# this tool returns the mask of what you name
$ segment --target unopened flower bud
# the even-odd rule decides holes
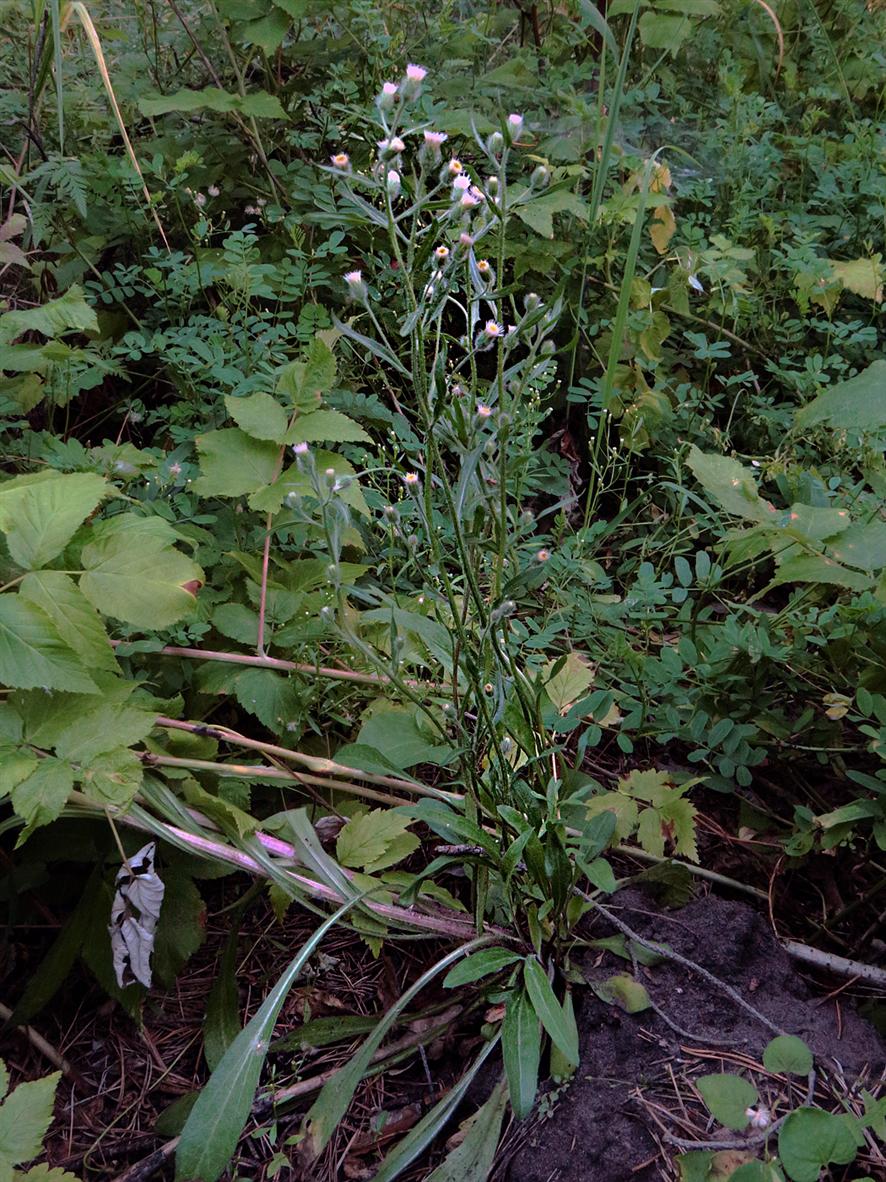
[[[545,165],[540,165],[533,170],[530,179],[530,187],[537,189],[545,188],[550,180],[550,171]]]
[[[511,142],[519,138],[523,128],[524,120],[522,115],[514,113],[508,115],[506,126],[507,132]]]
[[[382,89],[376,101],[378,106],[382,110],[391,110],[394,106],[397,98],[398,90],[397,84],[389,81],[383,83]]]
[[[327,485],[331,490],[335,487],[336,479],[336,473],[334,468],[330,467],[324,470],[324,478]]]
[[[394,168],[387,172],[386,183],[387,193],[392,201],[396,199],[399,195],[401,190],[401,180],[400,175]]]
[[[362,272],[359,270],[354,270],[345,274],[344,279],[348,289],[349,295],[356,300],[365,300],[368,294],[368,290],[366,285],[362,278]]]
[[[499,179],[495,176],[491,176],[486,179],[486,187],[487,193],[491,196],[497,196],[499,189]]]
[[[541,304],[541,298],[536,292],[529,292],[524,298],[524,307],[527,313],[537,310]]]
[[[501,132],[495,131],[487,138],[486,147],[490,155],[497,156],[503,150],[505,143],[505,139]]]
[[[427,75],[427,69],[421,66],[414,64],[408,64],[406,70],[405,77],[401,85],[403,97],[411,100],[417,98],[421,91],[422,83]]]

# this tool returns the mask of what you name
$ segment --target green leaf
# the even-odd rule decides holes
[[[122,748],[96,756],[80,770],[79,781],[81,790],[92,799],[102,804],[113,804],[121,808],[127,808],[142,785],[143,775],[143,765],[137,754],[128,748]]]
[[[60,571],[45,570],[28,573],[20,585],[19,595],[39,608],[48,616],[61,638],[83,661],[90,669],[118,672],[118,666],[107,631],[99,615],[70,577]]]
[[[0,799],[4,798],[10,794],[15,787],[29,776],[36,769],[38,762],[37,756],[30,751],[5,745],[0,747]]]
[[[639,18],[638,27],[641,40],[646,47],[676,53],[691,34],[693,26],[688,17],[651,11],[647,11]]]
[[[251,836],[258,828],[258,821],[246,812],[230,802],[208,792],[195,781],[186,781],[183,787],[185,800],[218,825],[222,832],[235,836],[241,840]]]
[[[297,977],[328,931],[353,907],[356,900],[349,900],[318,928],[295,956],[257,1012],[228,1048],[197,1100],[183,1129],[176,1153],[176,1182],[214,1182],[223,1172],[235,1149],[249,1114],[277,1017]]]
[[[274,671],[257,668],[248,668],[237,674],[234,684],[235,695],[240,705],[276,734],[283,734],[291,722],[299,717],[301,710],[301,697],[298,684],[294,679]]]
[[[70,763],[48,756],[41,760],[31,775],[12,790],[11,797],[14,812],[27,823],[16,844],[17,849],[35,829],[56,819],[66,803],[74,784],[74,777]]]
[[[680,1182],[709,1182],[709,1176],[714,1155],[713,1151],[688,1151],[678,1155],[676,1160],[680,1170]]]
[[[838,562],[823,555],[798,555],[782,560],[776,557],[777,569],[771,585],[776,585],[793,582],[806,583],[818,583],[837,586],[848,590],[861,591],[874,587],[874,581],[870,576],[843,566]]]
[[[292,405],[302,411],[313,411],[318,407],[321,396],[332,389],[336,381],[337,367],[334,354],[320,336],[314,336],[309,347],[306,360],[291,363],[280,371],[277,387],[277,392],[288,398]]]
[[[834,429],[861,432],[877,432],[886,427],[886,360],[878,359],[858,375],[845,381],[836,383],[798,411],[795,420],[796,427],[800,430],[806,430],[813,426],[823,425]]]
[[[290,16],[278,8],[272,8],[267,15],[246,25],[239,27],[240,41],[248,45],[257,45],[266,56],[271,56],[279,49],[291,24]]]
[[[643,985],[627,974],[617,974],[604,981],[592,983],[592,987],[597,996],[608,1004],[615,1004],[629,1014],[638,1013],[648,1009],[651,1004],[648,993]]]
[[[202,474],[193,484],[193,490],[202,496],[241,496],[257,491],[274,480],[279,460],[279,447],[273,443],[253,439],[239,428],[226,428],[197,436],[196,441]]]
[[[246,397],[225,396],[225,404],[229,414],[246,434],[255,439],[282,444],[288,421],[287,413],[272,396],[264,392],[258,392]]]
[[[108,488],[106,481],[100,476],[88,473],[74,473],[69,475],[54,474],[53,478],[27,484],[12,481],[0,486],[0,529],[6,534],[10,555],[18,565],[28,570],[39,569],[60,553],[87,516],[94,511]]]
[[[856,1135],[857,1122],[845,1115],[835,1115],[815,1108],[800,1108],[790,1113],[779,1131],[778,1142],[779,1157],[786,1173],[793,1182],[817,1182],[822,1168],[831,1163],[843,1165],[855,1160],[858,1144]]]
[[[8,344],[25,333],[36,332],[48,337],[56,337],[70,331],[99,334],[99,327],[95,311],[85,300],[82,289],[77,285],[72,285],[61,297],[44,302],[38,307],[8,312],[0,316],[0,344]]]
[[[319,409],[297,415],[292,427],[286,432],[284,442],[293,445],[302,442],[327,442],[331,443],[354,442],[371,442],[370,437],[362,427],[342,413],[329,409]]]
[[[249,496],[249,507],[258,511],[277,511],[287,497],[316,497],[310,477],[292,465],[272,483]],[[348,478],[349,483],[339,489],[336,494],[343,502],[364,516],[369,516],[370,512],[356,477],[355,469],[344,457],[321,449],[313,453],[314,464],[319,471],[332,470],[337,479]]]
[[[768,1072],[807,1075],[813,1068],[813,1056],[805,1042],[798,1037],[785,1035],[777,1037],[770,1041],[763,1053],[763,1064]]]
[[[239,937],[239,922],[230,932],[226,940],[220,963],[207,999],[203,1028],[205,1058],[211,1072],[217,1068],[225,1053],[240,1033],[239,999],[236,972]]]
[[[400,707],[383,701],[374,705],[366,715],[357,739],[357,744],[366,745],[384,753],[385,757],[402,770],[420,763],[447,765],[455,756],[455,749],[431,742],[417,726],[415,708]]]
[[[513,211],[520,219],[540,236],[550,239],[554,238],[554,227],[553,216],[557,213],[567,212],[583,221],[588,221],[588,205],[571,190],[561,190],[531,199],[527,204],[514,204]]]
[[[456,988],[496,973],[522,959],[520,954],[503,948],[495,947],[478,952],[462,961],[451,969],[442,983],[444,988]]]
[[[830,556],[840,563],[872,573],[882,570],[886,565],[886,521],[874,520],[866,523],[855,523],[844,530],[836,541],[830,543],[828,547]]]
[[[542,965],[533,957],[528,957],[524,964],[524,978],[527,992],[536,1013],[553,1042],[569,1064],[577,1068],[579,1061],[579,1039],[574,1017],[567,1012],[557,999]]]
[[[49,617],[39,608],[19,595],[3,593],[0,597],[0,682],[8,687],[56,689],[82,693],[94,692],[97,687],[84,668],[77,654],[65,644]]]
[[[757,1103],[759,1097],[757,1090],[750,1082],[740,1076],[729,1073],[719,1073],[701,1077],[695,1082],[704,1102],[716,1120],[725,1127],[739,1131],[744,1130],[750,1122],[745,1110]]]
[[[561,715],[565,715],[573,704],[581,698],[594,681],[595,674],[587,659],[577,652],[570,652],[565,657],[548,663],[543,672],[547,677],[544,683],[545,691],[553,704]]]
[[[497,1043],[495,1039],[485,1045],[468,1070],[459,1080],[407,1134],[386,1156],[371,1182],[393,1182],[417,1158],[428,1149],[454,1114],[487,1058],[491,1055]],[[497,1138],[497,1133],[491,1148],[481,1149],[484,1157],[494,1151]],[[465,1182],[476,1175],[462,1175],[461,1179]]]
[[[371,873],[395,864],[418,848],[419,842],[417,837],[407,831],[411,819],[391,810],[377,809],[352,817],[344,826],[337,837],[336,850],[339,862],[344,866],[361,869]]]
[[[759,496],[755,479],[752,472],[742,466],[738,461],[724,456],[703,453],[693,445],[690,450],[687,463],[698,481],[728,513],[760,522],[771,520],[773,514]]]
[[[170,95],[148,93],[139,98],[138,105],[142,114],[150,118],[173,112],[189,113],[202,110],[209,110],[219,113],[237,113],[248,117],[261,118],[286,119],[286,114],[277,97],[265,91],[256,91],[244,96],[214,87],[208,87],[201,90],[183,88]]]
[[[521,1120],[528,1116],[532,1110],[537,1090],[541,1043],[541,1032],[538,1017],[526,992],[521,990],[508,1000],[502,1027],[502,1051],[511,1104],[515,1116]]]
[[[164,984],[171,985],[186,962],[200,947],[205,939],[206,907],[198,889],[192,878],[180,870],[170,869],[163,873],[165,889],[153,951],[153,966],[155,974]]]
[[[96,692],[90,696],[58,693],[48,696],[38,691],[17,694],[15,701],[24,721],[24,735],[29,743],[38,747],[56,747],[58,754],[82,764],[102,753],[143,741],[152,728],[157,714],[156,703],[134,684],[106,674],[98,674]]]
[[[90,602],[101,612],[141,628],[156,629],[167,627],[191,611],[195,602],[196,592],[203,583],[203,572],[197,564],[172,546],[177,536],[170,526],[159,518],[143,518],[133,514],[124,514],[110,520],[97,539],[84,547],[81,560],[84,568],[79,587]]]
[[[62,1073],[56,1072],[39,1080],[19,1084],[12,1093],[7,1096],[0,1108],[0,1163],[6,1168],[26,1162],[41,1153],[43,1139],[51,1122],[56,1088]]]
[[[492,1168],[499,1139],[502,1121],[508,1097],[507,1080],[501,1079],[485,1102],[471,1117],[461,1123],[460,1130],[464,1137],[427,1178],[426,1182],[485,1182]]]

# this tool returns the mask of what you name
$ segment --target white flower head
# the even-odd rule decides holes
[[[459,236],[459,244],[465,248],[469,248],[473,245],[474,241],[473,237],[468,232],[462,232]]]
[[[206,195],[201,192],[199,192],[195,195],[194,200],[197,206],[201,207],[205,206],[207,200]]]
[[[538,550],[535,556],[537,563],[544,563],[548,561],[550,557],[550,550],[543,548]]]
[[[477,261],[477,269],[480,275],[485,277],[490,275],[492,271],[490,262],[485,258]]]
[[[771,1122],[771,1117],[768,1109],[761,1105],[759,1108],[750,1107],[746,1109],[745,1114],[752,1128],[759,1129],[764,1129],[768,1128]]]
[[[343,152],[339,152],[331,156],[331,163],[334,168],[343,171],[348,171],[350,168],[350,159],[347,153]]]
[[[419,65],[413,64],[409,64],[406,68],[405,76],[401,85],[402,94],[405,99],[410,100],[416,99],[419,96],[423,82],[428,73],[427,69]]]
[[[464,167],[461,161],[456,158],[451,158],[447,166],[449,174],[456,177],[464,171]]]
[[[434,249],[434,257],[440,264],[444,263],[450,254],[450,249],[445,245],[442,244]]]
[[[210,197],[215,198],[220,195],[220,189],[216,184],[212,184],[207,187],[207,192]]]
[[[500,338],[504,332],[503,326],[491,318],[486,323],[483,330],[486,337],[490,340]]]
[[[303,441],[293,445],[293,452],[296,457],[303,457],[308,455],[310,451],[309,443]]]
[[[420,478],[418,474],[414,472],[409,472],[403,477],[403,481],[406,486],[410,488],[416,488],[420,482]]]

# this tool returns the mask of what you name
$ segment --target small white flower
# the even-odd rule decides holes
[[[550,550],[543,548],[538,550],[535,556],[537,562],[542,563],[546,562],[550,557]]]
[[[765,1107],[761,1106],[757,1108],[750,1107],[746,1109],[745,1114],[749,1121],[752,1128],[759,1129],[764,1129],[768,1128],[771,1122],[771,1117],[769,1111]]]
[[[306,456],[310,453],[310,448],[307,442],[302,441],[293,446],[293,452],[295,456]]]
[[[492,270],[491,265],[487,259],[481,259],[477,261],[477,269],[480,275],[485,277],[490,275]]]
[[[448,247],[442,244],[434,249],[434,255],[437,261],[442,264],[450,256],[450,251]]]
[[[350,159],[347,153],[342,152],[331,155],[331,162],[333,167],[339,170],[346,171],[350,170]]]
[[[205,206],[207,200],[206,195],[201,192],[195,195],[194,200],[198,207],[202,207]]]
[[[464,209],[471,209],[480,204],[480,198],[476,195],[476,191],[472,189],[462,193],[459,204]]]
[[[461,246],[468,248],[472,246],[474,241],[473,237],[466,232],[462,232],[459,236],[459,242]]]
[[[495,339],[501,337],[504,331],[502,325],[491,319],[486,322],[483,330],[486,337],[490,339]]]
[[[207,187],[207,192],[210,197],[215,198],[220,195],[220,189],[216,184],[212,184]]]
[[[414,488],[419,484],[420,478],[418,474],[414,472],[409,472],[403,478],[403,482],[407,487]]]
[[[173,477],[177,477],[182,473],[182,467],[179,463],[175,462],[170,465],[168,469],[169,475]]]
[[[447,165],[450,175],[456,176],[462,173],[464,169],[462,162],[456,158],[452,158]]]

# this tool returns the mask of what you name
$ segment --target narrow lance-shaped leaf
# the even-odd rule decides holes
[[[517,1119],[523,1119],[531,1112],[537,1090],[541,1043],[541,1032],[538,1017],[526,992],[522,990],[508,1001],[502,1028],[502,1048],[511,1104]]]
[[[223,1172],[235,1149],[249,1114],[276,1020],[294,982],[327,933],[358,902],[359,898],[349,900],[318,928],[293,959],[255,1015],[229,1046],[195,1104],[182,1132],[176,1155],[176,1182],[214,1182]]]

